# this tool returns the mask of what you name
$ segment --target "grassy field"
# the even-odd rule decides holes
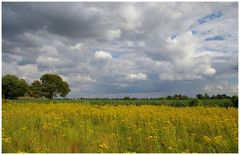
[[[144,153],[149,152],[153,153],[184,152],[219,152],[224,153],[229,152],[234,153],[238,152],[238,109],[234,108],[210,107],[196,106],[198,107],[183,107],[179,108],[166,106],[142,105],[141,106],[131,105],[105,105],[103,106],[86,103],[67,103],[52,104],[54,103],[44,104],[34,103],[23,104],[7,102],[2,104],[2,149],[4,153],[9,152],[13,153],[18,152],[45,152],[72,153],[76,152],[81,153],[87,153],[108,152],[112,153],[125,152],[139,152]]]

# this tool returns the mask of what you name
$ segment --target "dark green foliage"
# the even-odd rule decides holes
[[[5,75],[4,77],[3,75],[2,82],[2,95],[4,99],[16,99],[17,97],[24,96],[27,91],[28,87],[27,83],[23,79],[19,79],[17,76],[13,75]]]
[[[233,107],[233,102],[232,104],[231,100],[227,100],[224,102],[224,106],[225,108],[232,107]]]
[[[42,92],[43,92],[45,97],[51,99],[53,99],[53,97],[57,97],[57,95],[62,96],[60,97],[65,97],[70,91],[70,90],[69,86],[67,82],[63,81],[61,77],[57,75],[53,74],[44,74],[40,79],[40,80],[42,84]]]
[[[216,99],[222,99],[231,98],[229,97],[225,94],[220,94],[222,95],[218,94],[216,97],[218,98]]]
[[[201,101],[198,99],[192,99],[189,104],[190,107],[201,105]]]
[[[232,102],[234,107],[237,108],[238,108],[238,96],[232,96],[231,101]]]
[[[29,91],[28,92],[29,96],[38,98],[44,96],[44,93],[42,92],[43,90],[42,91],[43,88],[41,82],[39,80],[35,80],[31,85],[30,87],[29,85]]]
[[[209,99],[210,98],[208,94],[206,93],[205,92],[204,97],[205,99]]]
[[[167,99],[172,99],[172,97],[171,96],[167,96]]]
[[[58,98],[58,99],[51,100],[45,99],[39,99],[25,100],[27,99],[21,100],[16,100],[17,103],[32,103],[30,102],[44,103],[70,103],[89,104],[102,106],[105,105],[112,105],[116,106],[121,105],[134,105],[138,106],[149,105],[161,106],[182,107],[192,107],[196,106],[213,107],[226,107],[226,108],[230,107],[234,107],[234,105],[231,101],[230,99],[201,99],[203,100],[196,99],[180,100],[176,100],[170,99],[172,100],[162,99],[140,99],[134,100],[114,99],[96,99],[98,98],[90,99],[86,98],[72,99],[62,99]]]
[[[198,94],[195,96],[199,99],[229,99],[232,97],[225,95],[227,94],[221,94],[213,95],[210,97],[206,92],[204,95],[200,94]]]
[[[199,99],[203,99],[204,98],[202,94],[198,94],[195,96]]]
[[[68,83],[62,80],[63,79],[59,76],[54,74],[45,74],[39,79],[41,80],[35,80],[29,87],[27,84],[23,79],[19,79],[17,76],[13,75],[6,75],[2,77],[2,95],[4,99],[15,99],[18,97],[23,96],[27,94],[31,97],[39,98],[41,97],[45,97],[50,99],[54,99],[52,98],[57,96],[64,97],[70,92],[70,89]]]

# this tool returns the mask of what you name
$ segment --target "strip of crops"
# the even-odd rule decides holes
[[[200,99],[202,100],[196,99],[177,100],[159,99],[137,99],[133,100],[115,99],[87,99],[83,100],[77,99],[78,100],[68,99],[69,100],[63,99],[54,100],[40,99],[24,99],[22,100],[14,100],[15,103],[32,103],[30,102],[39,103],[87,103],[95,105],[116,105],[114,106],[121,105],[138,105],[136,106],[145,105],[150,105],[163,106],[182,107],[202,106],[207,107],[236,107],[233,102],[229,99]],[[6,102],[13,102],[8,100],[3,100],[4,104]]]

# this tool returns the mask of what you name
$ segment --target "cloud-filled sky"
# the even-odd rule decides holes
[[[125,96],[146,97],[164,96],[178,94],[193,96],[199,93],[205,93],[212,94],[225,93],[229,95],[237,94],[238,90],[238,3],[186,3],[163,3],[159,2],[151,3],[120,3],[114,2],[82,3],[78,2],[70,3],[51,3],[47,2],[43,3],[3,2],[2,15],[2,74],[15,74],[31,83],[45,73],[56,73],[69,83],[71,90],[69,97],[121,97]]]

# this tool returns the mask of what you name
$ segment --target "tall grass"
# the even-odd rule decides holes
[[[154,106],[150,105],[136,106],[132,105],[126,106],[125,105],[115,106],[109,105],[103,106],[88,104],[65,103],[59,104],[40,104],[34,103],[24,104],[8,103],[2,105],[2,147],[4,153],[9,152],[13,153],[18,152],[45,152],[72,153],[76,152],[83,153],[112,152],[110,153],[123,152],[139,152],[144,153],[149,152],[153,153],[170,152],[219,152],[223,153],[230,152],[238,152],[238,114],[237,109],[233,108],[207,107],[191,107],[179,108],[163,106]]]

